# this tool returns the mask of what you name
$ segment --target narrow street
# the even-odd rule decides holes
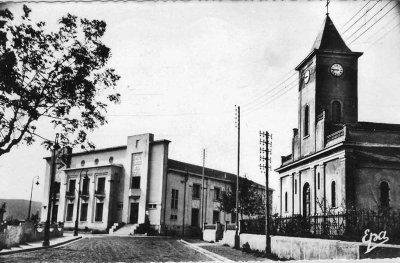
[[[180,243],[177,239],[152,237],[127,237],[95,236],[93,237],[86,237],[70,244],[59,247],[35,251],[2,256],[0,258],[0,262],[152,262],[156,262],[203,261],[211,261],[209,258],[199,252],[188,247]]]

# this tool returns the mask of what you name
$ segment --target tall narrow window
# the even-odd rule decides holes
[[[88,195],[89,193],[89,185],[90,179],[88,178],[84,178],[83,180],[82,195]]]
[[[87,221],[88,204],[89,203],[82,203],[81,206],[81,210],[80,221]]]
[[[220,197],[220,188],[215,187],[214,190],[214,201],[219,201]]]
[[[320,173],[318,173],[317,176],[318,177],[317,179],[318,191],[320,188]]]
[[[341,103],[338,101],[333,101],[332,104],[332,121],[335,122],[341,122],[341,113],[342,115]]]
[[[296,195],[297,193],[297,179],[295,179],[294,186],[294,191]]]
[[[336,207],[336,183],[333,181],[331,184],[331,201],[332,207]]]
[[[71,203],[67,205],[67,212],[66,221],[72,221],[74,206],[74,205],[75,204]]]
[[[309,128],[310,124],[309,122],[310,118],[309,113],[310,115],[309,110],[309,105],[306,105],[304,111],[304,136],[308,136],[309,134]]]
[[[303,189],[303,215],[305,216],[309,216],[311,212],[310,197],[310,185],[307,183],[305,183]]]
[[[193,190],[192,194],[192,198],[200,198],[200,184],[193,184],[192,190]]]
[[[388,183],[384,181],[385,182],[381,182],[380,187],[380,200],[381,206],[382,208],[386,208],[389,207],[389,191],[390,191]]]
[[[68,191],[70,195],[74,195],[75,193],[75,188],[76,180],[70,180],[69,183]]]
[[[105,204],[101,203],[96,203],[95,221],[102,221],[103,213],[103,205]]]
[[[97,193],[100,194],[104,194],[105,190],[105,177],[100,177],[102,178],[98,178]]]
[[[178,209],[178,190],[174,189],[172,189],[171,207],[173,209]]]
[[[288,195],[286,191],[285,193],[285,212],[289,211],[288,210]]]

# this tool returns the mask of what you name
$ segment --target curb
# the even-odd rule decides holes
[[[182,243],[182,244],[191,248],[206,256],[215,261],[226,262],[233,262],[233,261],[227,258],[199,247],[181,239],[182,240],[178,240],[178,242]]]
[[[82,238],[82,236],[78,236],[78,237],[68,240],[52,245],[44,247],[36,247],[23,249],[11,251],[5,251],[1,252],[0,250],[0,256],[6,255],[19,253],[26,252],[34,251],[39,250],[45,249],[52,248],[59,246],[64,245],[71,242],[78,240]]]

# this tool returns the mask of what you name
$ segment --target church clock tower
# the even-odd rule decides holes
[[[316,151],[317,122],[322,116],[325,120],[324,126],[325,134],[330,133],[343,124],[348,123],[356,123],[358,120],[358,89],[357,85],[358,63],[358,58],[363,54],[360,52],[352,52],[347,46],[338,32],[328,14],[326,18],[309,54],[296,68],[299,73],[299,129],[298,134],[300,150],[300,156],[304,156],[312,153]]]

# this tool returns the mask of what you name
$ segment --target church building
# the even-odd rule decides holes
[[[400,209],[400,124],[362,122],[358,121],[358,59],[363,53],[350,50],[335,27],[328,13],[310,52],[296,68],[299,73],[298,100],[298,128],[293,129],[292,146],[291,154],[281,157],[281,166],[275,170],[279,173],[280,186],[280,214],[286,216],[297,214],[308,215],[332,212],[337,213],[351,207],[371,209],[388,208]]]

